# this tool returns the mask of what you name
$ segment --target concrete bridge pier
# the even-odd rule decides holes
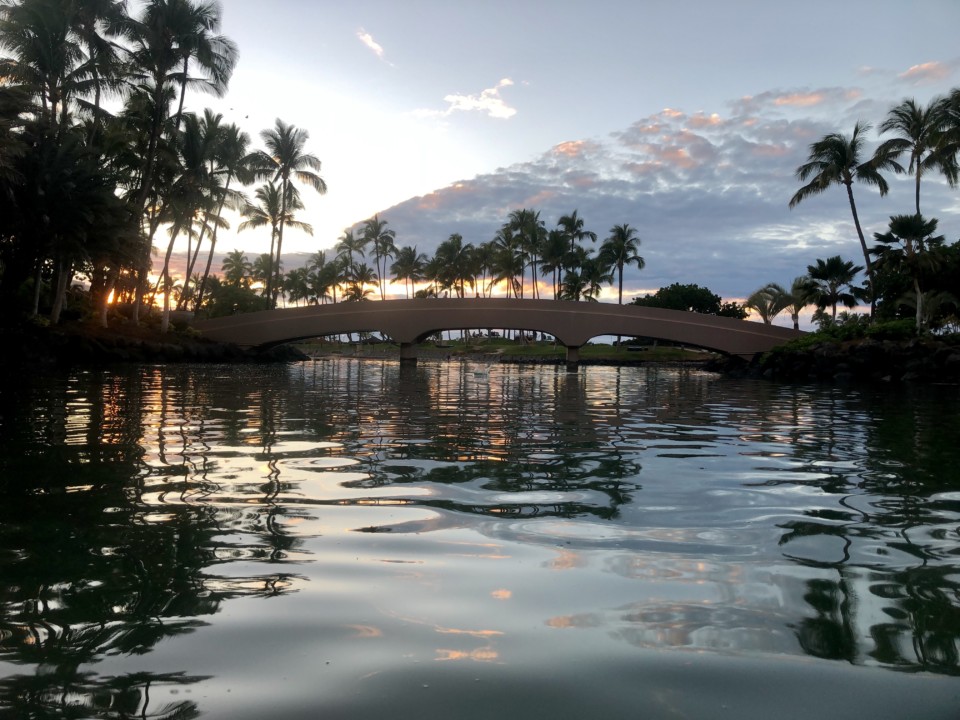
[[[415,366],[417,362],[417,344],[408,342],[400,342],[400,361],[401,365]]]
[[[578,372],[580,356],[580,346],[566,346],[566,371],[572,373]]]

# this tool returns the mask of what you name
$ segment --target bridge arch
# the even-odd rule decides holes
[[[651,337],[704,348],[748,359],[798,336],[798,332],[787,328],[697,313],[605,303],[493,298],[429,298],[421,299],[351,302],[264,311],[198,321],[193,326],[207,338],[248,347],[265,347],[308,338],[362,331],[376,331],[390,338],[401,345],[401,359],[416,360],[416,345],[441,330],[479,330],[493,328],[545,332],[557,338],[568,350],[568,364],[577,364],[579,348],[595,337],[606,335]]]

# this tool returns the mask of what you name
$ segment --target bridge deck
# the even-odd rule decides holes
[[[437,299],[424,299],[351,302],[265,311],[199,321],[194,325],[205,337],[246,347],[269,346],[307,338],[363,331],[379,332],[404,346],[413,346],[440,330],[510,329],[548,333],[568,348],[579,348],[592,338],[603,335],[651,337],[705,348],[749,359],[798,336],[798,332],[787,328],[696,313],[605,303],[493,298]]]

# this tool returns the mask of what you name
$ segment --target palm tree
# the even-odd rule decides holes
[[[175,78],[180,90],[179,104],[174,125],[178,127],[183,111],[185,94],[187,85],[199,88],[221,97],[226,93],[228,83],[238,58],[237,46],[233,41],[217,33],[221,24],[221,4],[215,1],[194,3],[189,0],[164,0],[170,6],[181,5],[179,14],[184,22],[175,40],[178,55],[183,67]],[[191,77],[189,73],[192,59],[201,71],[200,77]]]
[[[560,294],[561,274],[565,266],[569,251],[568,237],[558,228],[549,231],[542,249],[541,266],[541,274],[552,276],[553,298],[558,299]]]
[[[492,267],[494,283],[504,282],[506,286],[505,297],[523,298],[523,275],[524,265],[523,254],[520,239],[509,226],[504,226],[499,229],[491,242],[494,256]]]
[[[255,191],[255,198],[260,201],[259,205],[246,204],[242,210],[242,214],[247,219],[239,224],[237,232],[269,226],[271,230],[271,238],[270,251],[267,255],[264,273],[264,295],[270,299],[271,305],[275,304],[275,295],[270,294],[279,289],[276,283],[271,282],[279,270],[279,253],[274,261],[274,250],[278,242],[279,229],[282,224],[301,230],[312,236],[314,228],[308,223],[295,220],[294,212],[303,208],[299,195],[294,189],[287,201],[285,209],[280,188],[275,183],[269,182]]]
[[[243,251],[236,249],[227,254],[222,263],[221,270],[224,276],[224,281],[227,285],[239,288],[242,287],[249,287],[252,277],[252,265]]]
[[[519,242],[519,248],[522,258],[522,268],[529,266],[531,270],[531,294],[535,299],[539,294],[538,289],[537,268],[541,248],[547,236],[547,232],[538,212],[531,209],[522,209],[511,212],[505,227],[509,228]],[[523,278],[521,272],[521,289],[520,296],[523,296]]]
[[[448,239],[439,245],[435,254],[436,279],[442,289],[452,288],[458,297],[465,298],[465,285],[474,281],[474,276],[471,260],[473,245],[469,243],[464,244],[462,236],[457,233],[452,233]]]
[[[405,246],[398,249],[395,260],[390,269],[398,281],[403,279],[405,286],[405,296],[409,299],[411,288],[424,278],[424,270],[428,257],[423,253],[418,253],[415,246]]]
[[[841,303],[849,308],[854,308],[862,294],[860,289],[853,286],[854,278],[864,267],[854,265],[852,261],[844,261],[839,255],[827,258],[827,260],[817,259],[816,264],[807,266],[809,278],[812,282],[812,299],[821,311],[830,305],[832,309],[832,319],[836,319],[837,304]]]
[[[956,159],[942,152],[941,139],[948,124],[948,100],[942,97],[934,97],[926,108],[919,106],[914,99],[907,99],[890,110],[887,117],[879,127],[881,133],[891,132],[898,135],[881,143],[876,152],[877,156],[895,160],[905,153],[909,153],[909,164],[905,171],[915,175],[915,201],[916,215],[920,215],[920,187],[922,175],[931,170],[940,170],[950,176],[951,161]],[[904,172],[904,168],[898,164],[894,167],[899,172]]]
[[[366,238],[362,235],[355,235],[352,230],[347,229],[339,239],[334,248],[338,257],[343,259],[349,267],[355,263],[355,255],[364,258],[365,256]]]
[[[355,301],[366,300],[372,292],[369,286],[377,283],[377,273],[365,263],[359,263],[350,269],[347,287],[343,295],[344,301]]]
[[[807,162],[797,168],[796,177],[802,182],[810,181],[796,192],[788,204],[791,209],[807,198],[822,192],[831,186],[839,184],[845,187],[855,226],[865,261],[870,289],[872,315],[875,302],[875,281],[868,250],[860,223],[852,188],[854,180],[876,186],[883,197],[888,192],[889,186],[879,171],[883,169],[895,169],[899,167],[893,159],[875,155],[871,160],[862,160],[864,135],[870,128],[869,124],[857,121],[851,136],[833,133],[812,144]]]
[[[327,189],[325,182],[318,173],[321,167],[321,160],[304,150],[309,135],[307,131],[288,125],[278,118],[273,129],[261,131],[261,137],[268,150],[256,152],[256,163],[258,175],[262,177],[272,177],[273,182],[280,182],[281,204],[280,220],[277,233],[276,266],[273,273],[268,279],[268,298],[275,278],[279,279],[279,267],[288,205],[293,199],[293,179],[311,187],[320,194],[325,194]]]
[[[794,330],[799,330],[799,315],[811,302],[816,289],[809,277],[805,276],[799,276],[793,280],[789,293],[790,301],[787,307],[790,311]]]
[[[923,292],[921,288],[921,278],[924,271],[935,269],[939,264],[940,249],[944,240],[943,236],[934,236],[939,222],[934,218],[927,221],[921,214],[913,215],[897,215],[890,218],[889,231],[883,234],[875,233],[874,238],[882,244],[872,249],[878,258],[878,263],[909,276],[912,282],[914,291],[915,325],[918,333],[922,330],[924,323]]]
[[[791,306],[794,299],[790,292],[777,283],[770,283],[765,286],[753,292],[747,299],[744,306],[757,312],[764,324],[772,324],[772,322],[779,313]]]
[[[253,178],[249,165],[250,161],[248,148],[250,140],[247,134],[231,123],[221,127],[216,142],[214,153],[217,167],[212,174],[220,178],[223,184],[220,189],[219,205],[217,215],[221,214],[225,206],[236,210],[242,205],[242,195],[232,192],[230,186],[233,180],[237,180],[243,184],[249,184]],[[218,237],[219,224],[215,224],[212,235],[205,269],[196,293],[196,303],[197,309],[201,305],[215,250]]]
[[[645,260],[637,253],[642,240],[637,235],[637,230],[625,223],[611,228],[609,237],[604,240],[599,251],[599,261],[605,273],[615,268],[618,276],[618,304],[622,304],[624,266],[634,264],[641,271],[645,266]],[[612,283],[612,272],[610,276]]]
[[[381,221],[376,214],[374,217],[365,221],[362,234],[365,244],[372,244],[375,257],[375,269],[379,277],[381,301],[385,299],[385,286],[387,278],[387,260],[396,256],[395,239],[395,231],[386,229],[387,221]]]

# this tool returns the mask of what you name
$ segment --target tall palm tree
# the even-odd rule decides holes
[[[397,250],[395,260],[390,269],[398,281],[403,279],[405,287],[405,295],[408,299],[411,294],[411,289],[415,287],[415,284],[423,279],[425,266],[428,259],[424,253],[418,253],[416,246],[403,246]]]
[[[854,265],[853,261],[845,261],[838,255],[825,259],[817,259],[815,265],[807,265],[808,276],[812,283],[812,299],[821,311],[829,305],[832,309],[832,317],[835,321],[837,305],[841,303],[849,308],[855,307],[858,299],[862,296],[861,290],[853,285],[856,276],[864,267]]]
[[[569,243],[569,250],[573,251],[575,245],[582,243],[583,239],[588,239],[594,244],[597,240],[597,233],[585,230],[584,225],[584,221],[578,214],[576,208],[572,213],[560,217],[558,221],[558,227],[567,239]]]
[[[268,297],[275,278],[279,278],[279,268],[288,204],[292,201],[294,180],[313,188],[320,194],[325,194],[328,186],[318,173],[321,168],[321,161],[314,155],[306,152],[305,146],[309,136],[308,132],[285,123],[278,118],[275,123],[275,128],[261,131],[261,138],[268,149],[256,153],[256,165],[259,176],[272,178],[273,182],[279,182],[281,193],[281,212],[277,235],[276,266],[268,281]]]
[[[168,5],[175,6],[179,4],[183,24],[176,39],[177,53],[182,64],[180,71],[175,78],[180,90],[179,103],[174,124],[177,128],[183,113],[185,95],[187,86],[195,87],[221,97],[226,93],[227,87],[238,58],[238,50],[236,44],[228,38],[217,34],[220,28],[222,11],[220,3],[215,0],[204,2],[194,2],[190,0],[164,0]],[[191,60],[199,68],[201,75],[190,77]]]
[[[343,295],[344,301],[355,301],[366,300],[372,292],[370,285],[376,285],[378,279],[376,272],[365,263],[360,263],[353,266],[349,273],[349,277],[347,287]]]
[[[249,145],[249,136],[232,123],[220,127],[214,150],[216,168],[211,175],[219,178],[222,183],[217,214],[220,216],[225,206],[235,210],[241,208],[242,195],[232,192],[231,185],[234,180],[246,185],[253,181],[253,177],[250,170]],[[218,237],[219,224],[215,224],[212,235],[205,269],[196,293],[196,303],[197,309],[201,305],[212,263]]]
[[[636,265],[639,271],[645,267],[645,259],[638,254],[641,239],[637,234],[637,230],[625,223],[620,225],[616,225],[610,229],[610,236],[603,241],[599,253],[599,261],[605,273],[616,268],[618,280],[618,304],[622,304],[623,282],[624,267],[631,264]]]
[[[301,230],[310,235],[314,234],[312,225],[295,219],[294,212],[303,208],[298,193],[294,190],[287,201],[285,213],[280,187],[271,181],[255,190],[255,198],[260,201],[258,205],[247,203],[241,211],[246,219],[238,225],[238,232],[263,227],[271,227],[271,237],[270,252],[266,255],[263,281],[264,285],[264,296],[270,298],[271,303],[275,305],[275,296],[280,287],[275,282],[271,282],[279,272],[280,260],[273,258],[281,224]]]
[[[510,212],[506,225],[514,234],[519,241],[519,248],[522,255],[523,268],[530,267],[531,273],[531,296],[535,298],[538,296],[538,274],[537,269],[540,253],[547,234],[544,222],[540,218],[540,212],[532,209],[523,209]],[[523,293],[523,280],[521,276],[521,298]]]
[[[244,287],[248,287],[252,279],[252,266],[248,258],[242,250],[236,249],[227,254],[222,263],[221,270],[226,284],[237,288]]]
[[[505,296],[512,297],[523,298],[523,284],[524,258],[520,239],[508,225],[499,229],[491,242],[494,254],[493,267],[493,277],[495,283],[504,282],[506,286]]]
[[[560,294],[561,274],[564,268],[569,252],[569,241],[563,231],[558,228],[550,230],[542,248],[541,265],[541,274],[552,276],[553,298],[558,299]]]
[[[449,238],[438,246],[435,256],[437,263],[437,277],[443,289],[452,288],[458,297],[465,298],[465,285],[474,281],[471,259],[473,245],[469,243],[464,244],[462,236],[457,233],[452,233]]]
[[[890,110],[887,117],[879,127],[881,133],[895,132],[896,136],[881,143],[876,152],[877,156],[895,160],[905,153],[909,154],[909,164],[905,171],[915,175],[915,213],[920,216],[920,190],[921,178],[927,171],[936,170],[945,171],[949,178],[951,162],[956,159],[942,152],[941,138],[948,125],[948,100],[943,97],[934,97],[925,108],[918,105],[914,99],[907,99]],[[894,168],[899,172],[904,172],[904,168],[898,164]]]
[[[871,314],[875,307],[875,280],[868,249],[860,223],[852,188],[855,181],[876,186],[883,197],[890,187],[879,171],[887,168],[895,170],[900,166],[891,158],[876,155],[867,161],[863,157],[864,135],[870,128],[869,124],[857,121],[851,136],[833,132],[811,145],[808,161],[796,169],[796,177],[802,182],[810,181],[795,193],[788,204],[791,209],[807,198],[821,193],[833,185],[841,185],[845,187],[856,230],[861,246],[870,287],[871,303]]]
[[[396,255],[395,240],[396,232],[391,229],[386,229],[387,221],[379,219],[378,214],[364,222],[362,234],[365,244],[372,245],[374,251],[375,269],[379,277],[379,287],[381,300],[385,300],[385,286],[387,278],[387,261]]]

